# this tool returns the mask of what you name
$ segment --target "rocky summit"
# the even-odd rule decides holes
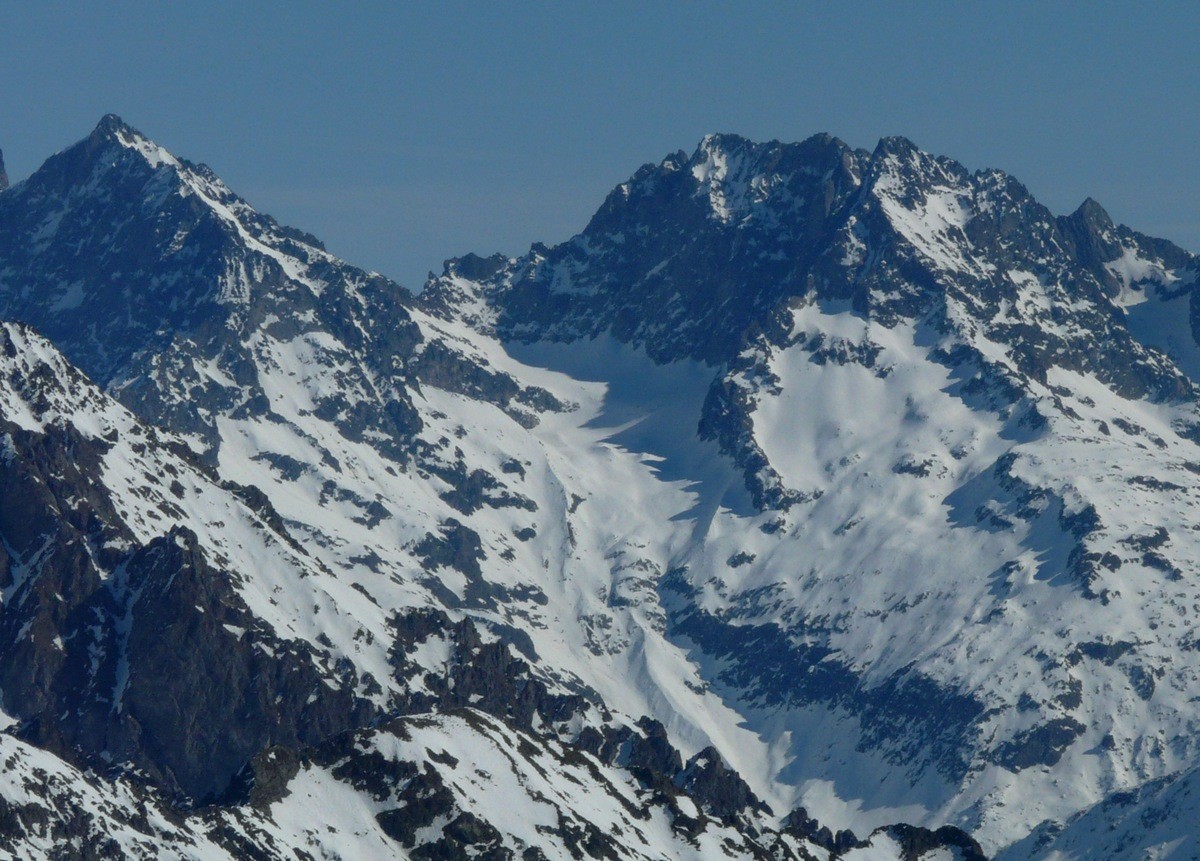
[[[207,167],[178,157],[113,115],[11,188],[0,165],[0,700],[0,851],[15,858],[798,859],[1009,860],[1200,858],[1187,803],[1200,762],[1200,539],[1191,512],[1200,491],[1200,260],[1172,244],[1114,223],[1095,200],[1056,216],[1001,170],[973,171],[897,137],[864,151],[825,134],[792,145],[717,134],[634,172],[571,240],[517,257],[463,255],[416,293],[331,256],[318,239],[257,212]]]

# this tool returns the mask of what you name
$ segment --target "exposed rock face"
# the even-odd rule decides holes
[[[5,168],[2,151],[0,151],[0,191],[3,191],[9,187],[9,180]]]
[[[532,666],[516,654],[516,649],[529,646],[502,629],[499,638],[495,632],[483,632],[470,618],[455,622],[441,610],[423,610],[400,613],[391,621],[395,637],[391,660],[396,677],[417,692],[399,710],[418,713],[434,707],[447,710],[471,708],[491,714],[520,729],[530,731],[537,728],[574,735],[566,728],[579,721],[603,723],[611,718],[594,691],[566,694],[552,690],[543,679],[537,677]],[[444,663],[432,669],[412,660],[413,655],[434,647],[445,651]]]
[[[939,850],[952,852],[954,856],[962,861],[986,861],[986,858],[977,842],[964,832],[951,826],[944,826],[935,831],[907,825],[896,825],[883,830],[886,835],[895,839],[901,846],[901,858],[914,861]]]
[[[539,731],[512,725],[512,710],[498,707],[493,714],[453,706],[459,698],[475,699],[468,680],[490,674],[486,690],[521,684],[520,663],[495,659],[507,646],[484,647],[472,626],[452,623],[444,614],[417,613],[396,622],[401,640],[413,653],[446,636],[459,644],[448,665],[458,670],[431,699],[447,710],[386,720],[371,729],[327,734],[318,745],[306,747],[286,738],[282,746],[266,746],[243,767],[216,804],[187,813],[173,809],[160,795],[122,777],[107,781],[77,773],[47,753],[1,737],[7,783],[0,794],[1,846],[19,857],[69,843],[93,857],[155,858],[163,851],[204,852],[204,857],[281,859],[317,850],[338,858],[404,852],[416,857],[576,857],[641,858],[649,846],[668,857],[704,857],[718,847],[727,858],[806,859],[823,844],[799,833],[770,829],[764,807],[711,750],[695,757],[683,768],[660,723],[644,720],[636,727],[607,728],[604,717],[588,716],[588,727],[602,727],[615,742],[609,755],[599,759],[568,739],[575,713],[556,704],[535,706]],[[144,552],[160,570],[130,576],[130,590],[161,591],[163,574],[196,553],[186,536],[174,535]],[[220,688],[225,667],[194,673],[187,662],[204,657],[201,649],[159,649],[181,678],[200,679]],[[131,656],[130,686],[123,696],[123,713],[145,717],[149,730],[157,726],[132,686],[145,663]],[[150,747],[174,740],[177,753],[206,742],[205,734],[184,739],[147,738]],[[317,801],[329,827],[297,829]],[[155,677],[162,700],[186,699],[189,694]],[[198,597],[176,572],[166,587]],[[947,844],[927,841],[912,858],[922,858]],[[217,603],[205,602],[205,615],[230,618]],[[216,751],[229,751],[227,727]],[[253,731],[253,720],[233,732]],[[398,657],[398,672],[411,667]],[[191,776],[181,767],[179,781]]]
[[[730,768],[715,748],[710,746],[689,759],[685,767],[679,770],[675,777],[675,783],[691,797],[700,802],[705,813],[723,821],[730,821],[749,812],[771,814],[770,807],[756,797],[750,788],[740,776]]]
[[[42,576],[37,584],[43,606],[63,594],[62,617],[52,629],[46,613],[34,618],[31,629],[46,631],[23,646],[18,637],[9,650],[16,658],[25,658],[33,673],[8,671],[3,686],[5,701],[24,722],[22,736],[68,758],[98,766],[121,762],[139,770],[165,791],[200,800],[222,792],[247,759],[269,744],[312,744],[328,735],[363,723],[372,713],[345,689],[329,688],[305,644],[282,642],[250,615],[222,574],[208,566],[192,535],[178,528],[125,557],[110,580],[66,583]],[[5,613],[5,629],[28,623],[19,611]],[[17,598],[30,611],[36,597]]]

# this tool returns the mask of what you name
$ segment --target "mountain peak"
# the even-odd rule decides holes
[[[95,135],[111,135],[116,134],[122,131],[136,133],[136,131],[130,126],[118,115],[114,113],[108,113],[101,118],[92,134]]]
[[[1059,219],[1060,227],[1074,244],[1075,252],[1083,263],[1091,268],[1110,290],[1116,290],[1116,283],[1104,268],[1105,264],[1117,259],[1125,252],[1119,237],[1117,228],[1107,211],[1093,198],[1089,197],[1070,215]]]
[[[709,133],[702,138],[697,147],[697,153],[708,153],[718,151],[729,151],[739,149],[755,143],[742,136],[731,133]]]
[[[68,184],[90,181],[93,171],[99,168],[107,169],[119,163],[128,168],[141,159],[154,171],[165,165],[177,168],[181,166],[180,161],[166,149],[160,146],[113,112],[103,116],[87,136],[48,159],[30,179],[36,184],[47,179],[45,175],[47,170],[56,177],[51,182]]]
[[[151,140],[116,114],[110,112],[102,118],[84,143],[89,151],[95,151],[113,144],[138,153],[149,163],[152,168],[157,168],[165,164],[178,166],[179,162],[171,153]]]
[[[1099,202],[1089,195],[1071,216],[1098,229],[1110,229],[1114,226],[1111,217]]]
[[[715,133],[706,135],[701,140],[691,158],[693,174],[700,181],[713,180],[722,181],[734,165],[742,161],[740,156],[748,152],[752,154],[761,146],[745,138],[734,134]]]
[[[5,168],[2,149],[0,152],[0,191],[6,190],[9,186],[9,180]]]
[[[874,156],[878,158],[889,155],[908,156],[921,153],[920,147],[910,139],[903,136],[887,136],[880,139],[874,151]]]

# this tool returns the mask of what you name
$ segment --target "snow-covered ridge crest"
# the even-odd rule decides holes
[[[120,411],[114,404],[108,403],[58,351],[55,347],[29,327],[4,321],[0,326],[0,401],[3,405],[4,418],[29,431],[42,432],[48,424],[70,421],[89,436],[101,436],[110,431]],[[79,409],[81,401],[89,404],[90,409]]]
[[[896,229],[940,270],[953,272],[974,269],[977,274],[986,274],[988,266],[977,264],[963,248],[970,245],[965,231],[978,206],[971,191],[971,186],[956,164],[927,156],[905,139],[884,139],[876,150],[870,193],[878,198],[886,215]]]
[[[115,114],[110,114],[103,117],[94,134],[110,133],[120,145],[141,155],[153,169],[164,165],[179,168],[183,167],[179,160],[164,148],[156,144],[128,125]]]
[[[145,210],[173,213],[163,221],[171,223],[175,232],[168,237],[142,237],[142,241],[160,244],[164,253],[203,264],[203,254],[195,248],[195,231],[219,230],[243,253],[230,255],[220,270],[213,272],[216,289],[208,294],[219,303],[242,305],[249,303],[248,285],[271,281],[270,270],[319,294],[325,281],[310,274],[311,266],[329,267],[337,263],[314,237],[283,227],[257,213],[206,167],[180,159],[111,113],[103,118],[89,137],[52,157],[41,169],[12,189],[13,198],[21,198],[27,213],[37,218],[31,251],[48,245],[62,232],[78,233],[89,228],[87,220],[102,205],[138,203]],[[59,310],[70,311],[82,305],[87,297],[67,292],[58,300]],[[109,238],[119,245],[122,236],[119,229]],[[181,284],[162,283],[161,288],[181,288]],[[121,223],[105,225],[110,231]],[[126,277],[134,273],[118,269]]]
[[[176,181],[176,193],[183,197],[193,195],[234,231],[238,237],[250,250],[276,262],[288,277],[305,285],[319,295],[324,286],[321,281],[308,276],[309,265],[335,261],[316,240],[307,242],[293,234],[293,246],[281,248],[281,237],[270,229],[270,224],[228,188],[223,181],[204,165],[196,166],[185,163],[129,125],[115,115],[107,115],[101,121],[93,135],[104,135],[124,148],[141,156],[152,169],[166,168]],[[260,280],[249,276],[243,263],[231,267],[222,280],[217,300],[225,303],[246,304],[251,300],[246,288]]]

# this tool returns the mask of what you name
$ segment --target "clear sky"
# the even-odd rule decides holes
[[[1118,220],[1200,251],[1200,6],[1194,3],[624,3],[196,3],[0,3],[0,140],[13,181],[28,175],[46,156],[86,135],[104,113],[114,112],[177,154],[209,164],[256,207],[321,237],[333,252],[415,288],[444,258],[469,251],[521,253],[533,241],[560,242],[581,228],[609,190],[639,167],[677,149],[691,150],[706,132],[727,130],[759,139],[799,140],[823,130],[868,149],[883,135],[904,134],[925,149],[954,157],[971,168],[998,167],[1013,173],[1057,213],[1071,210],[1091,194]]]

